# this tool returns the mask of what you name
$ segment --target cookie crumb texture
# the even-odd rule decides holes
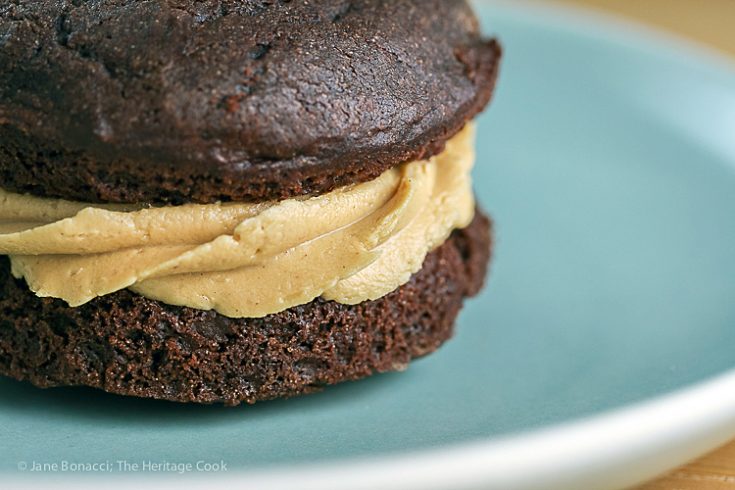
[[[464,1],[444,0],[324,0],[320,1],[194,0],[131,1],[24,0],[0,3],[0,181],[5,190],[86,202],[166,203],[281,200],[290,197],[321,194],[340,186],[371,180],[397,164],[431,156],[491,99],[501,51],[496,41],[481,39],[476,19]]]
[[[0,374],[28,381],[40,387],[86,385],[117,394],[185,402],[239,404],[312,392],[330,384],[362,378],[378,372],[404,369],[411,359],[433,352],[452,335],[454,321],[465,297],[474,295],[482,288],[491,246],[490,221],[478,211],[470,227],[455,231],[447,242],[427,256],[421,270],[406,284],[383,298],[351,306],[319,300],[259,319],[231,319],[212,312],[163,304],[122,290],[74,309],[59,300],[34,296],[23,281],[11,277],[8,258],[0,257]]]

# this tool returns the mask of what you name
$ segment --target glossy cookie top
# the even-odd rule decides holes
[[[97,202],[210,202],[220,200],[269,200],[326,192],[338,186],[369,180],[397,164],[440,152],[445,142],[489,102],[497,72],[501,49],[496,42],[481,39],[474,14],[464,2],[441,0],[272,1],[118,0],[21,0],[0,6],[0,179],[3,188],[45,196]]]

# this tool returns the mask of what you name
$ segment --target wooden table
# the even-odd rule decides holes
[[[580,5],[610,12],[627,17],[685,36],[716,48],[735,57],[735,0],[556,0],[562,3]],[[640,487],[639,490],[735,490],[735,440],[725,446],[696,461],[683,466],[659,478]]]

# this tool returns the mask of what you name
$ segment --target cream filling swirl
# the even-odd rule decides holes
[[[79,306],[97,297],[127,288],[141,295],[170,304],[215,311],[229,317],[263,317],[320,297],[349,305],[380,298],[407,282],[420,268],[427,253],[445,241],[453,229],[467,226],[475,213],[470,174],[474,159],[474,129],[470,124],[448,142],[444,151],[429,159],[407,163],[385,172],[373,181],[341,188],[320,196],[265,203],[224,203],[155,207],[140,205],[99,205],[38,198],[0,190],[0,254],[10,255],[13,276],[24,279],[37,296],[61,298],[71,306]]]

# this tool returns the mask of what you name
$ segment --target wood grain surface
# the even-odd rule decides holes
[[[666,30],[711,46],[735,57],[735,0],[555,0],[561,3],[579,5],[613,13]],[[735,490],[735,440],[727,445],[698,460],[678,468],[659,478],[640,487],[639,490]]]

